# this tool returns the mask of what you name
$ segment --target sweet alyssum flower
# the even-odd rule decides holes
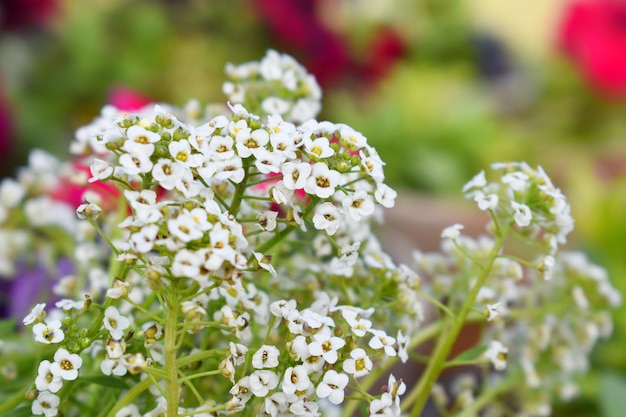
[[[65,335],[62,329],[61,330],[62,324],[59,320],[51,320],[50,322],[38,323],[33,326],[32,330],[35,336],[35,341],[46,344],[57,343],[63,341]]]
[[[50,366],[50,370],[53,375],[58,376],[64,380],[75,380],[78,376],[78,371],[83,362],[82,358],[76,354],[71,354],[65,349],[59,348],[54,355],[54,361]]]

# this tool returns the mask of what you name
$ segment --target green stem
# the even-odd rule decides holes
[[[149,378],[147,378],[140,382],[128,391],[115,405],[109,412],[106,417],[114,417],[115,415],[120,409],[129,404],[144,391],[151,386],[152,382]]]
[[[360,387],[364,392],[368,392],[384,373],[388,371],[397,362],[398,358],[390,358],[385,363],[380,366],[378,366],[360,383]],[[409,343],[407,350],[411,350],[420,345],[424,342],[434,337],[443,328],[443,322],[436,322],[431,324],[412,337]],[[346,403],[342,413],[342,417],[352,417],[355,413],[356,409],[360,405],[360,401],[356,400],[351,400]]]
[[[166,389],[167,411],[167,417],[177,417],[179,401],[179,387],[177,371],[178,367],[176,353],[177,355],[176,343],[178,316],[179,305],[178,292],[179,280],[175,279],[170,282],[168,309],[166,325],[164,330],[165,346],[165,350],[164,354],[165,358]]]
[[[16,393],[2,404],[0,404],[0,414],[7,412],[17,407],[21,402],[25,400],[26,393],[27,393],[30,387],[29,385]]]
[[[244,159],[244,169],[245,171],[243,180],[238,184],[237,184],[235,192],[228,211],[232,216],[236,217],[246,189],[247,189],[247,182],[249,178],[250,158],[248,159]]]
[[[517,378],[510,376],[507,380],[503,381],[481,393],[481,395],[471,404],[460,412],[456,417],[470,417],[474,416],[486,405],[493,401],[496,396],[514,387],[515,383],[517,382]]]
[[[496,240],[488,258],[482,268],[480,276],[472,288],[459,313],[453,323],[449,331],[442,333],[434,352],[434,356],[421,377],[418,383],[404,400],[406,404],[410,404],[415,397],[415,401],[412,405],[410,417],[418,417],[421,413],[430,395],[431,390],[445,365],[446,360],[456,341],[461,330],[466,323],[466,319],[471,309],[480,290],[485,284],[490,274],[495,260],[498,256],[503,244],[504,237],[500,236]]]

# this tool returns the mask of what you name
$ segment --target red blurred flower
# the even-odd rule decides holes
[[[12,126],[12,120],[10,111],[7,105],[4,101],[0,91],[0,155],[6,156],[11,148],[13,131]]]
[[[578,66],[592,87],[603,95],[610,97],[626,97],[626,1],[618,0],[579,0],[569,3],[564,12],[563,18],[559,28],[559,46]]]
[[[362,55],[356,54],[347,40],[331,30],[320,18],[317,9],[323,0],[254,0],[260,16],[265,22],[274,36],[280,41],[287,52],[295,56],[316,78],[322,87],[347,79],[359,82],[374,82],[387,75],[393,64],[405,54],[405,42],[395,33],[387,28],[381,28],[374,33]]]
[[[5,31],[13,31],[27,29],[34,27],[44,26],[58,8],[55,0],[0,0],[0,30]]]
[[[149,104],[154,102],[153,100],[141,94],[130,88],[123,86],[118,86],[111,89],[109,93],[108,102],[120,110],[130,112],[139,110]]]

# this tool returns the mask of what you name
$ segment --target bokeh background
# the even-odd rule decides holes
[[[568,245],[588,252],[593,260],[607,268],[615,285],[626,293],[626,1],[619,0],[201,0],[0,0],[0,175],[7,176],[25,162],[29,150],[37,146],[65,158],[75,129],[95,117],[107,101],[130,110],[151,101],[163,101],[182,106],[192,97],[204,103],[225,101],[221,88],[225,62],[240,63],[261,58],[270,47],[293,55],[315,74],[324,91],[322,119],[347,123],[365,134],[386,162],[387,182],[401,191],[398,207],[389,212],[390,220],[400,227],[387,236],[407,253],[409,244],[431,249],[437,246],[440,228],[460,220],[474,221],[459,198],[462,185],[478,171],[499,160],[523,160],[543,167],[569,198],[577,227]],[[623,417],[626,404],[626,308],[614,311],[615,335],[595,350],[592,371],[584,382],[582,396],[572,403],[556,405],[556,416]]]

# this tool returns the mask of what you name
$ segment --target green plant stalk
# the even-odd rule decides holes
[[[16,393],[2,404],[0,404],[0,415],[13,409],[18,406],[21,402],[25,400],[26,394],[31,386],[27,386]]]
[[[487,281],[495,260],[498,256],[503,244],[504,237],[499,235],[482,269],[480,276],[472,288],[459,313],[456,317],[449,332],[442,333],[442,337],[438,343],[433,357],[419,381],[406,398],[407,404],[411,404],[414,397],[416,397],[415,401],[412,405],[410,417],[418,417],[423,409],[434,384],[445,366],[446,360],[461,330],[466,323],[466,319],[471,310],[479,291]]]
[[[394,358],[390,358],[380,366],[377,366],[360,384],[361,389],[365,392],[369,391],[376,381],[378,381],[382,375],[390,369],[397,363],[398,357]],[[412,337],[408,346],[408,350],[411,350],[420,345],[424,342],[434,337],[443,328],[443,322],[435,322],[426,327]],[[347,402],[342,412],[342,417],[352,417],[361,402],[356,399],[354,399]]]
[[[473,403],[456,415],[456,417],[473,417],[486,405],[490,403],[496,396],[513,388],[517,380],[515,377],[509,376],[507,380],[503,381],[481,393],[481,394]]]
[[[177,345],[176,341],[177,331],[179,303],[178,296],[179,279],[172,279],[169,290],[167,319],[164,330],[165,348],[164,354],[165,362],[167,413],[167,417],[177,417],[178,413],[179,395],[178,369],[177,362]]]

